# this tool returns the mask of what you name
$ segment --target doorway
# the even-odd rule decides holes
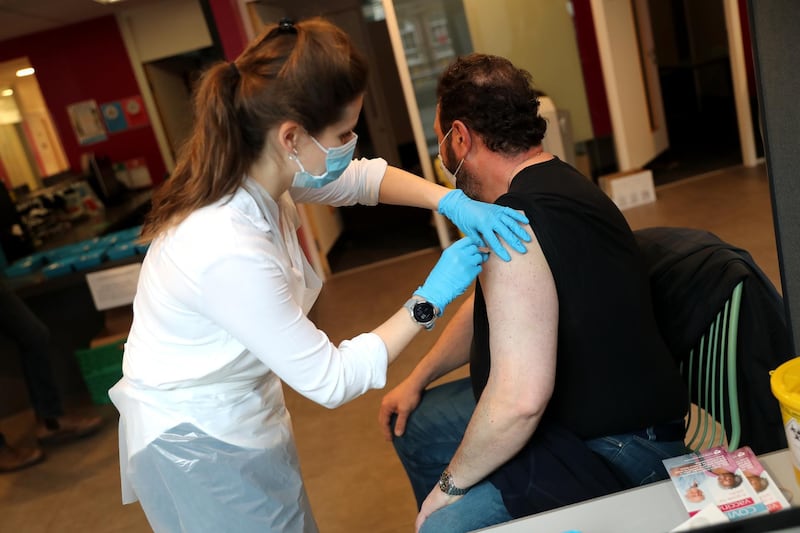
[[[423,249],[438,246],[439,242],[432,220],[430,211],[411,207],[382,204],[375,206],[358,205],[339,207],[337,211],[341,222],[341,232],[327,252],[327,261],[332,274],[341,273],[356,268],[387,260]],[[355,130],[359,137],[359,143],[357,157],[382,157],[373,144],[363,111]],[[418,175],[422,175],[419,161],[413,146],[405,143],[397,146],[399,161],[396,166]],[[382,79],[386,80],[389,73],[380,72]]]
[[[390,120],[396,147],[396,165],[418,176],[423,176],[424,172],[411,124],[410,112],[418,112],[425,138],[425,157],[433,160],[438,153],[438,143],[433,127],[436,104],[436,83],[441,72],[457,55],[470,52],[472,47],[461,0],[395,0],[394,5],[401,42],[418,110],[410,111],[406,102],[383,8],[379,1],[365,2],[363,12],[369,51],[379,60],[372,64],[372,75],[382,80],[384,101],[391,113]],[[383,205],[377,208],[361,206],[340,208],[344,230],[327,258],[333,272],[442,245],[432,214],[429,210]],[[456,231],[448,222],[449,237],[455,237]],[[378,151],[377,155],[392,160]]]
[[[719,0],[648,0],[659,76],[668,132],[669,148],[648,164],[647,168],[653,171],[654,181],[658,185],[742,163],[723,2]]]
[[[63,147],[44,99],[34,70],[26,57],[23,57],[0,63],[0,180],[7,190],[25,194],[48,185],[47,178],[57,175],[68,170],[69,166]]]
[[[142,65],[149,84],[160,119],[163,125],[172,156],[176,158],[183,144],[191,132],[193,113],[191,98],[195,85],[204,69],[214,62],[225,59],[215,47],[207,47],[147,62]]]
[[[260,33],[264,25],[276,22],[285,15],[298,20],[320,14],[348,33],[359,50],[366,56],[370,70],[367,91],[359,123],[355,129],[359,137],[356,157],[383,157],[389,164],[421,176],[421,166],[414,139],[407,106],[403,94],[387,25],[379,2],[367,1],[360,3],[344,0],[296,2],[292,0],[259,0],[248,4],[248,14],[254,35]],[[318,259],[310,258],[313,265],[325,275],[338,273],[427,248],[441,246],[430,210],[381,204],[377,206],[352,206],[336,208],[299,206],[315,236],[305,243],[315,248]],[[432,131],[432,118],[426,126]]]

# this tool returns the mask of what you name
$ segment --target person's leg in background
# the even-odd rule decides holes
[[[0,282],[0,333],[14,341],[18,349],[24,378],[32,407],[37,416],[44,418],[55,418],[64,414],[61,398],[53,375],[49,350],[50,333],[46,325],[39,320],[21,298],[5,284]]]
[[[63,442],[92,434],[100,428],[103,422],[100,416],[80,416],[65,413],[59,391],[53,376],[49,344],[49,331],[12,289],[0,280],[0,332],[14,341],[18,348],[24,378],[33,410],[37,418],[36,434],[39,442],[46,444]],[[25,467],[40,461],[41,457],[30,459],[35,452],[25,453],[23,449],[17,450],[11,449],[3,439],[3,445],[0,450],[6,456],[8,469],[15,469],[21,467],[14,464],[21,461]],[[0,463],[0,472],[4,468]],[[16,462],[13,457],[19,456]],[[25,456],[27,460],[19,458]]]
[[[44,454],[40,448],[36,447],[13,447],[8,445],[4,435],[0,432],[0,473],[11,472],[32,466],[40,462],[44,459]]]

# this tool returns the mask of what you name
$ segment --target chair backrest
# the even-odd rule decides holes
[[[708,328],[681,364],[681,371],[687,382],[691,402],[701,409],[692,408],[688,416],[686,443],[689,448],[694,451],[724,444],[731,450],[738,448],[741,434],[741,425],[737,378],[737,344],[740,306],[744,281],[740,281],[734,288],[730,297],[724,304]]]

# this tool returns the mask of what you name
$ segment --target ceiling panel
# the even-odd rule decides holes
[[[9,39],[31,33],[34,33],[55,27],[57,27],[62,24],[57,21],[43,19],[39,17],[34,17],[26,15],[22,15],[4,10],[0,5],[0,42]]]
[[[115,13],[131,6],[145,3],[152,0],[127,0],[111,5],[103,5],[91,0],[0,0],[0,42],[16,37],[47,30],[74,23]]]

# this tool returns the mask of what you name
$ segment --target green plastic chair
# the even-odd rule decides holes
[[[701,409],[691,409],[687,421],[686,445],[692,452],[716,446],[727,446],[730,451],[738,448],[741,434],[741,424],[737,380],[737,343],[739,316],[743,285],[743,280],[735,286],[731,295],[694,348],[689,351],[688,357],[681,365],[681,371],[687,383],[691,402]]]

